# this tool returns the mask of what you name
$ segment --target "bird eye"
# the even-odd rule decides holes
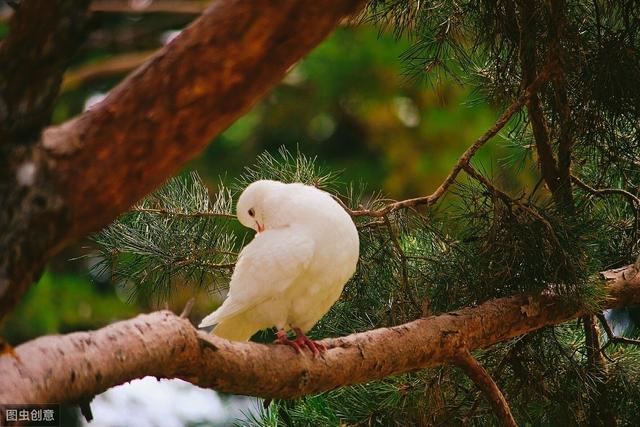
[[[252,207],[250,210],[249,208],[248,214],[252,217],[254,217],[255,213],[254,209]]]

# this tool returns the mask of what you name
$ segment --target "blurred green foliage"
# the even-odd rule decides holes
[[[113,293],[113,289],[98,286],[86,278],[78,275],[53,273],[46,270],[39,281],[34,284],[13,313],[0,330],[0,334],[10,342],[15,344],[30,338],[48,334],[63,333],[79,330],[88,330],[98,328],[115,320],[134,316],[139,311],[136,307],[125,303]]]

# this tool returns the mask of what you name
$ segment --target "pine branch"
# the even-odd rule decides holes
[[[505,426],[518,426],[511,412],[508,402],[499,388],[491,376],[477,361],[466,348],[462,348],[454,360],[456,365],[461,368],[484,394],[491,405],[499,421]]]
[[[153,58],[112,90],[107,98],[80,116],[43,132],[38,150],[29,157],[15,160],[12,166],[30,165],[35,169],[29,186],[45,194],[35,194],[21,184],[9,185],[6,196],[0,193],[0,226],[11,224],[9,237],[0,236],[0,243],[10,255],[7,261],[0,264],[0,317],[4,316],[23,295],[46,260],[70,243],[107,225],[139,199],[150,192],[201,151],[219,133],[256,103],[268,89],[280,81],[290,67],[326,37],[344,17],[360,10],[364,5],[362,0],[338,1],[334,0],[309,4],[291,0],[275,3],[264,0],[247,2],[234,0],[212,3],[181,35],[155,54]],[[35,90],[32,82],[51,82],[48,78],[32,79],[18,66],[11,75],[27,79],[21,86]],[[31,21],[25,20],[23,38],[41,29]],[[37,58],[41,56],[20,54],[19,58]],[[8,170],[7,174],[15,180],[16,170]],[[44,9],[51,9],[48,1],[24,3],[48,4]],[[36,73],[49,70],[35,65]],[[0,48],[5,49],[10,45],[7,38]],[[29,131],[39,132],[41,127],[28,127]],[[239,34],[230,27],[247,29]],[[18,104],[6,106],[18,112]],[[260,79],[247,78],[260,74]]]
[[[563,45],[564,33],[565,33],[567,24],[565,15],[567,6],[565,0],[549,0],[550,18],[551,22],[550,24],[549,35],[551,39],[550,46],[550,59],[555,65],[551,80],[554,93],[554,100],[556,109],[558,113],[560,130],[558,149],[558,172],[560,181],[559,184],[561,188],[570,188],[571,153],[573,144],[573,122],[571,116],[571,109],[568,98]]]
[[[351,216],[357,217],[362,216],[368,216],[381,218],[388,214],[401,209],[412,208],[420,206],[431,206],[437,202],[446,192],[455,181],[460,171],[468,164],[479,149],[492,138],[500,132],[512,117],[539,89],[549,79],[549,73],[545,68],[536,78],[511,105],[507,108],[490,129],[489,129],[468,148],[460,157],[449,174],[437,189],[431,195],[391,203],[380,209],[375,210],[367,209],[352,210],[343,204],[343,206]]]
[[[25,403],[74,402],[84,397],[95,395],[115,385],[148,375],[166,378],[180,378],[203,387],[210,387],[225,392],[275,398],[292,398],[416,370],[456,362],[462,342],[469,351],[487,347],[549,325],[562,323],[587,314],[582,306],[569,303],[562,296],[547,294],[536,296],[521,295],[492,300],[475,307],[418,320],[391,328],[383,328],[323,342],[329,349],[320,360],[306,357],[285,346],[232,342],[195,330],[189,322],[169,312],[158,312],[115,323],[97,331],[42,337],[16,347],[14,356],[7,354],[0,355],[0,402]],[[602,276],[611,281],[605,288],[606,296],[601,303],[601,309],[640,304],[640,275],[624,276],[629,268],[603,272]]]
[[[542,174],[553,195],[555,201],[561,206],[568,206],[569,200],[566,190],[562,185],[560,178],[559,168],[553,153],[548,126],[539,96],[536,92],[527,101],[527,108],[540,164]],[[522,71],[522,85],[527,86],[537,79],[537,67],[538,57],[535,34],[538,23],[536,19],[535,3],[527,0],[518,0],[519,16],[520,41],[519,52]],[[557,67],[556,63],[551,63],[550,66]]]
[[[156,214],[160,215],[187,218],[206,218],[210,217],[232,219],[236,220],[237,218],[235,215],[227,213],[209,211],[207,212],[184,212],[172,210],[153,208],[135,207],[130,210],[130,212],[143,213]]]
[[[629,201],[631,205],[636,211],[640,210],[640,197],[637,196],[628,191],[623,189],[613,188],[605,188],[599,189],[592,187],[583,181],[575,175],[571,175],[571,180],[575,183],[581,188],[585,190],[589,193],[601,197],[612,194],[616,194],[620,195],[624,197]]]
[[[564,261],[564,265],[570,268],[571,264],[557,235],[552,225],[539,213],[533,208],[512,198],[503,191],[499,189],[469,164],[464,167],[464,169],[471,177],[478,181],[509,206],[514,205],[527,213],[541,223],[547,229],[548,233],[553,239],[556,246],[561,252],[563,255]]]

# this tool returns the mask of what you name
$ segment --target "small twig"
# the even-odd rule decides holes
[[[542,223],[549,233],[563,257],[563,259],[567,268],[573,269],[572,265],[551,223],[533,208],[519,201],[512,198],[506,193],[495,186],[486,178],[470,165],[466,165],[464,169],[467,174],[481,183],[488,189],[491,191],[508,205],[514,205],[520,208]]]
[[[631,204],[636,210],[640,209],[640,197],[639,197],[624,189],[612,188],[597,189],[590,186],[576,176],[571,174],[572,181],[580,187],[593,195],[602,196],[609,194],[617,194],[623,196],[629,200]]]
[[[181,318],[187,318],[190,314],[192,310],[195,303],[195,297],[191,297],[187,302],[180,315]]]
[[[386,225],[384,220],[375,220],[365,223],[356,225],[357,229],[361,230],[369,228],[373,228],[382,226]]]
[[[185,14],[192,15],[197,15],[203,12],[208,5],[206,2],[190,0],[156,0],[152,2],[140,2],[141,6],[136,7],[133,2],[120,0],[94,0],[91,5],[91,10],[95,12],[130,13],[153,13],[157,12]]]
[[[498,419],[504,426],[518,426],[512,414],[507,401],[495,382],[489,374],[470,353],[466,348],[462,348],[453,362],[462,369],[482,392],[491,404]]]
[[[408,269],[407,258],[394,231],[388,216],[384,216],[384,222],[389,233],[390,239],[397,253],[400,258],[401,263],[402,285],[404,293],[409,299],[415,308],[421,311],[420,305],[416,300],[410,288],[408,276]]]
[[[166,209],[150,208],[135,207],[130,210],[131,212],[146,213],[156,214],[170,216],[184,217],[188,218],[193,217],[215,217],[231,219],[236,219],[235,215],[226,213],[218,212],[213,212],[209,211],[205,212],[183,212],[167,210]]]
[[[635,215],[634,235],[637,235],[640,228],[640,199],[639,197],[624,189],[610,188],[597,189],[590,186],[576,176],[571,174],[571,180],[579,187],[595,196],[601,197],[605,197],[606,195],[615,194],[625,197],[629,202],[634,211]]]
[[[607,336],[607,342],[601,349],[603,352],[609,345],[617,343],[624,344],[636,345],[640,346],[640,340],[617,336],[615,335],[606,318],[602,313],[596,315],[603,327]]]
[[[61,92],[65,92],[76,89],[90,81],[103,78],[126,74],[143,64],[150,58],[155,51],[140,52],[128,53],[113,57],[100,62],[89,64],[76,69],[72,69],[65,73],[61,87]]]
[[[391,203],[380,209],[366,209],[352,210],[341,201],[338,201],[346,211],[353,217],[364,216],[376,217],[381,218],[390,213],[401,209],[412,208],[418,206],[430,206],[434,204],[445,194],[448,189],[455,181],[458,175],[463,168],[468,165],[471,159],[482,146],[497,134],[508,122],[515,113],[519,111],[524,104],[528,101],[549,78],[549,67],[545,67],[536,78],[511,105],[507,108],[490,129],[489,129],[470,146],[460,157],[449,174],[437,189],[431,194],[427,196],[419,197]]]

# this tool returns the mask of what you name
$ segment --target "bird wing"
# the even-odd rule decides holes
[[[308,267],[313,257],[315,246],[312,237],[300,227],[288,227],[282,229],[268,230],[259,234],[241,251],[230,282],[228,296],[222,306],[201,321],[200,327],[210,326],[218,323],[224,319],[233,316],[254,306],[265,300],[285,291]]]

